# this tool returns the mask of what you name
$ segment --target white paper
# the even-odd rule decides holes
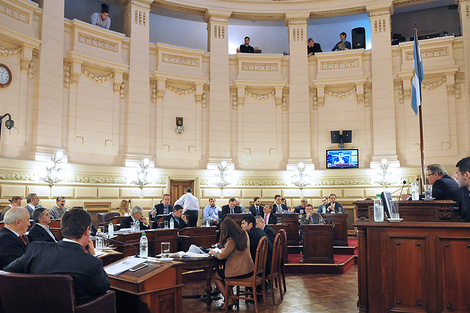
[[[132,257],[126,259],[115,264],[111,265],[105,267],[105,270],[108,275],[118,275],[135,266],[143,263],[147,261],[147,259]]]
[[[106,252],[95,248],[94,250],[95,254],[95,257],[99,257],[108,253]]]

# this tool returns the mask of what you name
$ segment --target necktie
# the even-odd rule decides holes
[[[264,221],[266,225],[267,223],[267,219],[268,215],[266,214],[264,217]]]
[[[234,214],[234,210],[232,209],[230,209],[230,214]]]
[[[23,235],[22,235],[20,236],[19,236],[24,243],[26,246],[27,244],[27,242]]]
[[[164,214],[168,214],[168,206],[165,206],[164,209]]]
[[[310,216],[311,224],[313,224],[313,216]]]

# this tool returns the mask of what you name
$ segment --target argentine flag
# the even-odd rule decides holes
[[[422,101],[421,85],[424,77],[423,71],[422,60],[420,52],[418,38],[417,34],[417,30],[415,29],[414,43],[413,60],[413,68],[414,72],[412,80],[412,89],[411,104],[416,116],[418,113],[418,106],[420,106]]]

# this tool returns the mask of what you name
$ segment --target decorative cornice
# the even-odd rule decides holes
[[[72,178],[67,182],[78,183],[101,184],[125,184],[126,182],[126,178],[124,177],[112,178],[114,177],[109,177],[89,176],[91,177],[85,176],[75,176]]]
[[[278,64],[276,63],[256,63],[246,62],[242,62],[242,70],[245,71],[252,71],[269,72],[278,71]]]
[[[421,56],[424,60],[424,58],[428,58],[441,57],[448,56],[449,52],[448,46],[443,48],[427,49],[422,49],[421,52]],[[406,60],[408,61],[413,60],[413,51],[409,51],[411,52],[406,52]]]
[[[146,9],[150,9],[150,5],[148,4],[146,4],[136,0],[133,0],[129,3],[131,3],[131,5],[139,6]]]
[[[378,10],[370,11],[368,15],[370,16],[368,17],[372,17],[384,15],[390,15],[390,9],[388,8],[386,9],[382,9]]]
[[[110,51],[117,53],[119,53],[119,48],[118,50],[119,45],[118,43],[110,41],[79,32],[78,35],[78,42],[94,47],[95,47]]]
[[[0,2],[0,13],[2,13],[12,18],[20,21],[24,23],[29,24],[30,18],[30,14],[6,3],[2,2]]]
[[[194,67],[199,67],[199,59],[197,58],[187,57],[170,54],[166,53],[162,53],[162,62],[167,63],[179,65]]]
[[[34,181],[34,175],[30,174],[9,173],[7,172],[0,172],[0,180],[19,181]]]
[[[321,70],[332,70],[350,68],[355,68],[359,67],[359,59],[353,59],[349,60],[335,61],[325,62],[321,62]]]

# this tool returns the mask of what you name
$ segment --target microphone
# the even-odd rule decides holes
[[[403,181],[399,197],[398,196],[398,200],[400,200],[403,192],[403,190],[406,184],[406,180],[403,180]]]
[[[139,255],[137,247],[134,245],[133,245],[123,242],[110,238],[107,239],[110,241],[115,242],[121,244],[125,246],[128,246],[134,248],[136,252],[136,257],[139,258]]]

